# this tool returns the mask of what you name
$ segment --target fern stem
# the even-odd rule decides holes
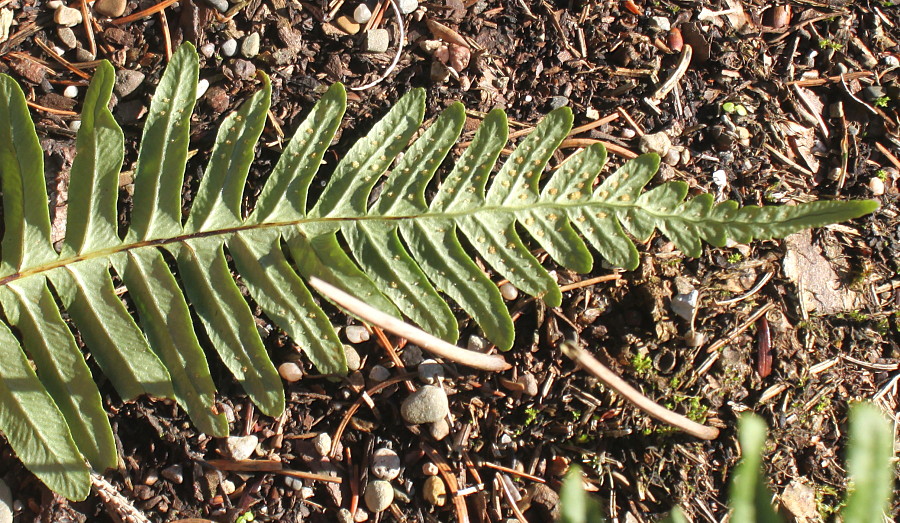
[[[485,354],[460,348],[431,335],[426,332],[378,310],[345,292],[315,277],[311,277],[308,282],[313,288],[351,313],[370,323],[404,338],[414,343],[424,349],[440,357],[463,364],[476,369],[497,372],[508,370],[512,367],[502,356]]]
[[[719,429],[697,423],[679,414],[665,408],[645,396],[584,350],[570,342],[564,342],[561,346],[563,354],[582,366],[602,382],[649,415],[658,420],[673,426],[687,433],[704,440],[712,440],[718,437]]]

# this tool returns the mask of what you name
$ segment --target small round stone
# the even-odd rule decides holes
[[[234,38],[230,38],[221,44],[221,50],[223,55],[227,57],[234,56],[237,51],[237,42]]]
[[[354,347],[344,344],[343,347],[344,353],[348,368],[351,372],[359,370],[361,367],[361,358],[359,354]]]
[[[225,454],[232,459],[239,461],[247,460],[251,457],[256,448],[259,443],[258,437],[254,435],[246,436],[231,436],[226,438],[225,443]]]
[[[337,518],[338,523],[353,523],[354,519],[352,514],[349,510],[345,508],[341,508],[338,513]]]
[[[78,94],[78,87],[74,85],[69,85],[71,86],[67,86],[63,92],[63,95],[68,98],[76,98]]]
[[[358,344],[370,340],[370,333],[364,326],[358,325],[350,325],[345,328],[344,331],[346,337],[349,342],[353,344]]]
[[[394,496],[394,491],[389,482],[382,480],[373,480],[368,483],[365,490],[364,498],[368,509],[374,512],[380,512],[385,510],[392,504]]]
[[[74,120],[69,123],[69,127],[72,131],[76,132],[80,129],[82,124],[81,120]]]
[[[13,500],[10,488],[7,485],[4,480],[0,479],[0,522],[7,523],[7,522],[11,523],[13,520]]]
[[[501,285],[500,290],[501,294],[505,300],[510,301],[515,300],[518,296],[518,291],[515,286],[508,282]]]
[[[390,378],[390,371],[385,367],[381,365],[376,365],[372,367],[369,373],[369,379],[375,382],[381,382],[385,381]]]
[[[425,385],[405,399],[401,406],[401,415],[407,423],[412,424],[433,423],[443,418],[449,414],[449,402],[446,393],[442,388],[430,385]]]
[[[424,360],[421,348],[415,345],[407,344],[404,348],[400,358],[407,367],[416,367]]]
[[[422,489],[423,496],[426,501],[436,506],[443,506],[446,502],[446,498],[447,490],[444,481],[439,476],[429,476],[426,479]]]
[[[429,425],[429,432],[433,439],[440,441],[447,437],[450,433],[451,428],[450,424],[445,417],[438,420],[430,424]]]
[[[417,0],[399,0],[397,4],[401,13],[405,15],[413,13],[417,9],[419,5]]]
[[[391,449],[385,447],[375,450],[372,456],[371,471],[377,478],[390,481],[398,477],[400,473],[401,465],[401,461],[397,453]]]
[[[56,24],[65,27],[72,27],[81,23],[83,19],[80,10],[61,5],[54,13],[54,20]]]
[[[241,47],[241,54],[246,58],[250,59],[254,57],[259,53],[261,41],[259,33],[253,32],[243,40]]]
[[[521,375],[517,378],[517,382],[524,386],[524,393],[529,396],[536,396],[539,391],[539,385],[537,380],[535,376],[531,373],[526,372]]]
[[[124,98],[133,93],[141,84],[144,81],[145,77],[144,73],[135,70],[121,69],[116,72],[116,79],[114,89],[117,96]]]
[[[439,468],[434,462],[428,461],[423,464],[422,469],[422,473],[426,476],[436,476],[439,472]]]
[[[885,185],[883,180],[876,176],[869,179],[869,188],[874,196],[880,196],[884,194],[885,190]]]
[[[213,43],[207,42],[198,49],[203,56],[207,58],[211,58],[215,52],[215,47]]]
[[[289,476],[285,476],[285,482],[286,486],[292,490],[296,491],[300,491],[303,487],[303,480],[295,477]]]
[[[278,371],[281,377],[287,382],[292,383],[299,381],[303,376],[302,369],[294,362],[286,362],[279,365]]]
[[[433,385],[439,382],[444,376],[444,368],[440,363],[433,359],[425,359],[418,366],[418,374],[421,381],[427,384]]]
[[[221,482],[222,491],[225,495],[230,495],[236,491],[236,486],[234,482],[230,480],[226,479]]]
[[[180,484],[184,481],[183,467],[177,464],[166,468],[162,470],[161,474],[163,477],[176,484]]]
[[[126,0],[98,0],[93,4],[93,8],[96,13],[102,16],[114,18],[122,16],[126,8],[127,3]]]
[[[201,98],[205,94],[208,89],[210,84],[208,80],[204,78],[199,80],[198,82],[196,94],[196,99]]]
[[[317,435],[314,439],[314,446],[319,455],[324,456],[328,455],[331,449],[333,441],[330,435],[326,432],[322,432]]]
[[[355,9],[353,14],[353,18],[356,23],[361,24],[365,24],[371,19],[372,15],[371,9],[364,3],[360,3]]]

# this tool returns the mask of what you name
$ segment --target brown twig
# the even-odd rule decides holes
[[[67,110],[55,109],[40,105],[34,102],[28,101],[26,99],[26,104],[30,107],[34,109],[43,111],[52,114],[68,116],[78,116],[78,112],[69,111]]]
[[[560,347],[565,355],[583,367],[604,384],[650,416],[696,437],[707,440],[715,439],[719,434],[719,429],[706,426],[693,421],[684,416],[663,407],[648,398],[583,349],[570,342],[563,342]]]
[[[446,483],[449,490],[453,496],[453,501],[457,514],[457,521],[460,523],[469,523],[468,511],[464,499],[457,494],[460,488],[452,469],[446,460],[433,448],[423,442],[419,445],[428,456],[438,467],[439,472]]]
[[[118,18],[119,19],[112,20],[112,24],[116,25],[120,25],[141,19],[152,15],[179,1],[180,0],[163,0],[163,1],[148,8],[130,15]]]
[[[391,342],[390,342],[382,329],[376,326],[367,326],[375,335],[379,343],[388,355],[391,360],[398,369],[405,372],[406,368],[402,360]],[[410,379],[404,382],[408,392],[415,392],[416,388]]]
[[[57,53],[45,43],[41,40],[35,37],[34,42],[40,47],[52,58],[72,72],[85,79],[90,80],[90,75],[77,68]]]
[[[172,54],[172,42],[166,15],[164,10],[160,10],[158,14],[160,19],[161,27],[163,35],[165,55],[167,62],[171,60]]]
[[[502,356],[485,354],[460,348],[423,331],[394,317],[380,311],[334,286],[312,276],[309,280],[310,285],[325,296],[350,312],[368,322],[378,326],[387,331],[407,339],[424,349],[438,356],[476,369],[497,372],[507,370],[512,367]]]
[[[521,472],[511,468],[485,461],[480,463],[482,466],[503,472],[527,479],[535,482],[542,483],[546,483],[545,479],[523,472]]]
[[[93,19],[92,14],[88,8],[88,4],[87,0],[83,0],[80,4],[80,9],[82,14],[84,29],[87,36],[88,44],[88,50],[92,55],[96,57],[97,49],[95,38],[92,25]]]
[[[621,274],[610,274],[587,279],[582,281],[560,286],[560,291],[565,292],[593,285],[599,283],[621,279]]]
[[[637,158],[639,155],[628,149],[613,143],[601,140],[585,138],[566,138],[560,145],[560,149],[567,148],[584,148],[596,143],[602,144],[610,152],[629,159]]]

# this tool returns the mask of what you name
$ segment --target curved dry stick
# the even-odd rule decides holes
[[[395,0],[389,0],[390,4],[395,15],[395,19],[399,29],[399,35],[396,53],[391,63],[380,77],[364,85],[356,87],[348,87],[352,91],[359,91],[367,89],[376,85],[385,79],[391,73],[398,63],[402,53],[403,46],[406,36],[400,10]]]
[[[676,86],[678,82],[688,69],[692,55],[692,47],[685,43],[677,67],[672,73],[650,98],[653,100],[660,101]]]
[[[615,391],[641,410],[652,417],[677,428],[696,437],[707,440],[712,440],[718,437],[719,432],[717,428],[706,426],[693,421],[679,414],[665,408],[649,399],[596,359],[586,351],[569,342],[563,342],[560,346],[562,353],[582,366],[607,386]]]
[[[356,316],[387,331],[402,337],[412,342],[435,355],[476,369],[497,372],[508,370],[512,366],[500,355],[490,355],[461,348],[440,339],[420,329],[376,309],[338,288],[315,277],[310,277],[309,284],[322,294]]]

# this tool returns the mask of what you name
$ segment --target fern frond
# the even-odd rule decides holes
[[[347,107],[345,89],[337,83],[316,104],[285,149],[248,217],[241,216],[244,186],[270,103],[271,85],[261,74],[263,88],[224,120],[187,219],[182,223],[181,198],[199,66],[195,49],[186,43],[173,55],[149,108],[136,166],[131,222],[124,239],[117,235],[116,198],[125,137],[107,108],[114,77],[110,64],[100,64],[86,96],[71,177],[66,237],[58,254],[52,246],[41,150],[20,88],[8,77],[0,76],[0,158],[5,229],[0,264],[0,300],[7,323],[0,323],[0,355],[10,364],[0,367],[0,429],[26,464],[53,489],[73,499],[83,498],[90,484],[82,455],[98,471],[115,464],[115,449],[99,394],[61,309],[66,313],[123,399],[145,394],[176,399],[200,430],[219,437],[228,434],[227,422],[215,407],[215,389],[197,330],[202,329],[221,359],[264,414],[276,416],[285,408],[280,380],[257,331],[251,310],[228,266],[229,255],[245,289],[268,317],[290,336],[323,374],[344,374],[347,368],[339,338],[304,279],[314,276],[360,298],[387,314],[407,318],[449,342],[458,338],[457,320],[445,295],[472,317],[496,345],[505,351],[513,345],[514,326],[496,285],[461,244],[461,234],[496,274],[554,307],[561,303],[561,289],[526,246],[522,230],[558,264],[581,273],[594,266],[588,244],[612,265],[633,269],[638,265],[638,251],[626,231],[643,242],[658,228],[689,255],[699,255],[701,240],[720,246],[730,237],[739,241],[780,236],[805,228],[854,218],[874,210],[874,202],[818,202],[790,207],[739,208],[732,201],[714,205],[710,194],[686,199],[687,186],[674,181],[641,193],[658,168],[659,158],[649,154],[630,161],[594,188],[607,154],[600,144],[585,148],[544,178],[546,163],[572,127],[572,112],[564,107],[549,114],[489,179],[509,133],[504,112],[492,110],[429,202],[425,191],[460,135],[466,117],[461,103],[452,104],[410,144],[422,124],[425,108],[424,90],[410,91],[341,159],[317,201],[308,202],[308,191]],[[114,276],[124,282],[141,327],[113,289]],[[9,327],[16,327],[23,350]],[[32,373],[26,354],[38,369]]]

